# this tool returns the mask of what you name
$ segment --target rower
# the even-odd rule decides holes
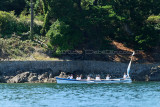
[[[126,72],[125,74],[124,72],[123,79],[125,79],[129,76],[127,74],[126,76]]]
[[[67,79],[71,79],[69,78],[72,76],[68,75]]]
[[[71,74],[70,79],[73,79],[73,74]]]
[[[100,81],[101,79],[100,80],[100,75],[97,75],[96,78],[96,80]]]
[[[82,78],[82,73],[79,78],[80,81]]]
[[[91,79],[89,75],[87,77],[87,81],[90,81]]]
[[[79,75],[77,75],[76,80],[79,80]]]
[[[107,74],[106,79],[107,80],[111,79],[110,78],[109,74]]]

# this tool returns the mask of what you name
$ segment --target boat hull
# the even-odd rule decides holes
[[[91,81],[83,80],[79,80],[73,79],[59,78],[57,76],[56,80],[58,84],[78,84],[91,83],[130,83],[133,81],[129,78],[125,79],[118,79],[104,80],[99,80],[101,81],[95,80],[89,80]]]

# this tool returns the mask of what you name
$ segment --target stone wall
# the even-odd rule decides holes
[[[92,77],[93,77],[98,74],[102,75],[101,76],[101,78],[105,78],[106,74],[110,74],[112,77],[113,78],[117,78],[122,77],[124,72],[126,72],[128,65],[128,63],[111,62],[95,61],[3,61],[5,62],[0,62],[0,72],[1,78],[5,76],[12,77],[17,75],[23,72],[37,73],[39,76],[39,74],[41,75],[47,72],[49,73],[48,75],[58,76],[60,73],[61,72],[66,72],[67,74],[72,73],[75,75],[78,74],[83,74],[84,79],[89,73]],[[160,64],[136,64],[132,63],[130,74],[131,78],[134,80],[145,80],[146,78],[152,67],[159,65]]]

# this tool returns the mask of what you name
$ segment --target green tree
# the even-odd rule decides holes
[[[47,34],[47,35],[49,38],[50,42],[49,42],[51,47],[55,49],[57,53],[58,53],[63,50],[72,50],[79,47],[79,45],[82,41],[82,37],[81,32],[78,31],[80,30],[72,29],[75,27],[65,24],[64,22],[57,20],[51,27]]]
[[[67,29],[72,29],[68,34],[78,37],[76,34],[80,33],[79,37],[82,37],[81,41],[78,48],[74,46],[71,48],[76,49],[95,49],[93,50],[101,49],[105,49],[109,48],[109,39],[116,40],[126,44],[128,46],[137,49],[141,49],[146,50],[150,49],[155,46],[158,41],[159,37],[159,30],[152,24],[147,22],[148,17],[154,14],[156,15],[160,13],[159,5],[160,1],[154,0],[146,0],[148,1],[142,0],[105,0],[107,1],[101,0],[58,0],[60,1],[54,0],[47,1],[43,1],[45,14],[45,17],[43,29],[44,34],[49,31],[49,26],[53,24],[57,20],[61,22],[65,23],[65,25],[70,26],[65,30],[70,31]],[[51,42],[51,46],[62,47],[62,43],[57,45],[55,42]],[[65,40],[68,41],[64,36],[60,36]],[[57,28],[52,26],[52,30]],[[53,35],[50,39],[55,39]],[[65,35],[66,33],[61,32],[61,34]],[[74,29],[77,33],[73,33]],[[59,24],[60,27],[64,24]]]
[[[156,43],[159,36],[159,35],[157,31],[151,24],[147,23],[147,20],[149,16],[155,14],[155,15],[160,13],[160,9],[159,4],[160,6],[160,1],[156,0],[116,0],[108,2],[108,4],[112,5],[114,10],[118,16],[123,17],[121,18],[125,19],[120,21],[121,27],[119,28],[120,30],[117,35],[115,39],[116,39],[122,42],[122,41],[127,43],[127,45],[133,47],[137,49],[142,49],[146,50],[151,49],[152,46],[155,46],[155,42]]]
[[[49,11],[50,11],[50,19],[48,19],[48,21],[57,19],[61,22],[63,22],[69,26],[71,26],[67,29],[72,29],[68,32],[68,36],[69,35],[73,37],[77,37],[74,39],[80,39],[81,42],[80,43],[75,40],[74,40],[79,46],[80,47],[74,46],[72,46],[72,49],[82,49],[80,50],[87,49],[95,49],[93,50],[101,49],[105,49],[109,48],[109,40],[107,39],[108,37],[113,35],[114,34],[114,30],[116,30],[116,22],[118,19],[112,8],[112,6],[102,6],[104,7],[99,6],[95,6],[94,7],[93,2],[88,1],[87,3],[84,3],[84,0],[82,0],[80,4],[79,2],[81,1],[76,0],[62,0],[58,2],[56,0],[52,0],[50,6],[51,7]],[[52,45],[58,47],[62,47],[63,45],[62,41],[59,41],[59,42],[58,46],[55,41],[53,43],[52,39],[54,40],[56,36],[52,36],[50,41]],[[71,40],[72,42],[72,39],[68,39],[63,36],[61,37],[64,39],[63,42]],[[52,27],[56,25],[54,23],[53,25],[49,31],[49,32],[54,31],[55,27]],[[63,46],[67,46],[69,48],[62,48],[66,50],[69,49],[70,49],[66,44]],[[61,34],[62,32],[64,36],[66,33],[63,33],[66,30],[61,31]],[[64,25],[62,24],[58,25],[60,26]],[[50,34],[46,33],[48,34],[46,35],[52,35]]]

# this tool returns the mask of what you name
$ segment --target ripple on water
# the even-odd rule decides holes
[[[133,107],[140,107],[145,105],[145,107],[158,107],[160,104],[159,100],[160,98],[160,82],[134,82],[136,83],[126,84],[65,84],[60,85],[58,84],[0,84],[0,105],[9,106],[33,106],[37,107],[41,106],[62,107],[82,106],[82,107],[86,106],[105,107],[106,105],[114,107],[128,106]]]

